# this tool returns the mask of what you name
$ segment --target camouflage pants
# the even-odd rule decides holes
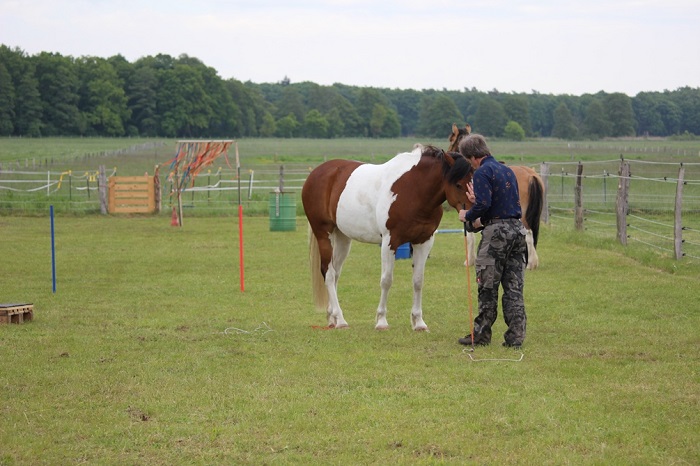
[[[497,318],[499,285],[503,287],[502,303],[504,319],[508,329],[504,335],[506,345],[520,345],[524,342],[526,329],[526,317],[523,294],[524,276],[527,259],[526,231],[519,219],[499,220],[486,226],[483,231],[476,259],[476,272],[478,288],[478,305],[479,313],[474,322],[474,342],[481,344],[490,343],[492,334],[491,328]]]

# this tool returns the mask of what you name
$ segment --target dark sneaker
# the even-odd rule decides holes
[[[521,349],[522,345],[522,343],[513,343],[503,342],[502,345],[504,347],[516,349],[516,350]]]
[[[465,337],[461,338],[458,339],[458,343],[467,346],[472,346],[472,340],[471,335],[466,335]],[[484,340],[478,340],[475,336],[473,345],[476,346],[485,346],[489,345],[490,342],[482,341]]]

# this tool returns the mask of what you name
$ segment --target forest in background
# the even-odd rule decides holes
[[[504,93],[497,90],[483,91],[465,85],[463,90],[408,90],[351,86],[338,83],[328,86],[307,82],[294,83],[286,76],[276,83],[257,83],[221,78],[216,70],[196,58],[184,54],[176,57],[165,54],[143,57],[132,63],[120,55],[105,58],[89,56],[74,57],[48,52],[29,55],[19,48],[0,44],[0,136],[22,137],[74,136],[200,138],[284,137],[330,138],[349,137],[391,138],[401,136],[446,137],[453,123],[462,125],[468,122],[476,131],[487,136],[518,140],[528,137],[552,137],[570,140],[636,136],[693,138],[700,134],[700,88],[685,87],[661,92],[641,92],[631,97],[625,94],[600,92],[578,96],[531,93]]]

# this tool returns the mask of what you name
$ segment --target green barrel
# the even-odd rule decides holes
[[[296,200],[295,193],[291,192],[275,193],[270,194],[269,210],[270,224],[270,231],[296,231]]]

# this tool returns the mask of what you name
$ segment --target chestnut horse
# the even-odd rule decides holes
[[[510,166],[516,176],[518,182],[520,202],[522,211],[522,221],[527,230],[528,260],[527,269],[535,269],[539,264],[536,248],[538,241],[539,229],[541,214],[544,202],[544,185],[536,171],[529,167],[523,166]],[[463,128],[459,128],[453,123],[452,132],[449,138],[450,145],[448,150],[458,152],[459,142],[472,131],[468,124]],[[475,256],[475,240],[470,232],[468,240],[470,246],[469,265],[473,265]]]
[[[368,243],[381,244],[381,293],[376,315],[376,330],[388,329],[387,314],[388,293],[392,284],[395,253],[400,245],[409,242],[413,249],[413,303],[411,313],[412,328],[417,331],[428,330],[422,316],[422,292],[425,265],[443,214],[443,203],[447,200],[452,207],[458,209],[465,203],[469,204],[465,191],[473,171],[467,160],[458,153],[447,153],[437,147],[416,145],[412,152],[402,153],[379,165],[346,160],[330,160],[316,167],[307,178],[302,189],[302,203],[310,226],[309,247],[314,300],[317,307],[326,309],[329,328],[343,328],[348,326],[338,301],[337,286],[343,264],[350,250],[352,240]]]

